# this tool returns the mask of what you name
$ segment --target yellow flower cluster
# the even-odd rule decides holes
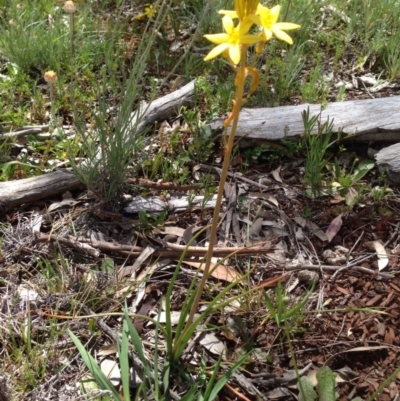
[[[157,13],[157,11],[153,6],[152,4],[146,2],[145,7],[146,5],[145,10],[144,12],[139,14],[132,19],[135,20],[142,20],[145,18],[151,19],[155,17]]]
[[[205,62],[222,54],[235,65],[239,63],[241,56],[241,45],[249,46],[258,43],[262,45],[274,36],[280,40],[292,44],[293,42],[290,36],[283,31],[297,29],[301,26],[293,23],[278,22],[281,7],[278,5],[270,9],[260,4],[259,0],[235,0],[235,10],[220,10],[219,13],[223,15],[222,22],[225,33],[204,35],[208,40],[218,45],[211,50],[205,58]],[[253,25],[257,25],[261,28],[259,33],[255,34],[248,33]],[[238,19],[239,21],[235,27],[233,20]],[[261,52],[260,46],[257,46],[257,51]]]

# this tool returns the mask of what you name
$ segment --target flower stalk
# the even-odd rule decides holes
[[[47,83],[49,87],[50,98],[51,106],[51,122],[52,124],[56,125],[56,114],[55,107],[54,90],[53,86],[57,80],[57,74],[53,71],[48,71],[44,74],[44,78]]]
[[[202,278],[198,287],[196,293],[185,328],[177,341],[177,345],[184,334],[191,326],[209,275],[214,246],[217,236],[219,216],[224,192],[224,188],[229,168],[234,141],[239,119],[240,110],[243,104],[257,88],[259,81],[259,73],[255,66],[256,59],[260,54],[265,44],[274,37],[289,44],[293,43],[292,38],[284,31],[298,29],[299,25],[291,23],[282,23],[278,22],[280,6],[276,6],[271,9],[261,5],[259,0],[235,0],[235,11],[222,10],[218,12],[223,15],[222,22],[225,33],[219,34],[204,35],[208,40],[217,45],[205,58],[205,62],[221,55],[225,57],[236,73],[235,84],[236,88],[232,111],[223,124],[226,130],[232,125],[228,140],[225,146],[225,152],[219,187],[212,222],[208,249],[205,260],[205,265]],[[252,45],[256,46],[256,58],[247,66],[247,50]],[[247,76],[251,76],[250,92],[245,96],[244,89]],[[250,28],[255,25],[259,26],[259,30],[257,34],[250,33]],[[233,20],[240,20],[235,26]],[[224,133],[224,142],[227,137]]]
[[[218,224],[219,216],[223,198],[224,188],[229,169],[230,161],[234,143],[235,135],[239,119],[239,114],[244,93],[244,88],[246,72],[246,68],[245,63],[241,63],[237,73],[237,83],[235,95],[235,106],[231,114],[232,120],[232,126],[228,141],[225,150],[224,160],[220,180],[216,203],[214,210],[207,254],[206,253],[205,266],[202,278],[196,293],[196,295],[186,325],[184,332],[192,322],[200,301],[200,299],[210,272],[210,268],[213,255],[214,246],[217,236]],[[241,60],[245,59],[247,54],[247,46],[242,46],[241,51]]]
[[[73,1],[66,1],[63,8],[66,13],[69,14],[69,19],[70,39],[70,43],[71,57],[73,57],[74,53],[74,14],[76,10],[76,7]]]

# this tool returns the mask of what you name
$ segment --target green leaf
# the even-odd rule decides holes
[[[122,385],[124,397],[126,401],[130,400],[130,386],[129,361],[128,357],[129,353],[129,338],[128,325],[125,319],[123,325],[122,335],[122,339],[121,344],[119,348],[119,360],[120,364]]]
[[[102,261],[101,270],[102,271],[106,272],[110,274],[114,272],[114,260],[110,258],[107,257]]]
[[[375,164],[373,161],[369,160],[365,160],[361,162],[360,162],[355,171],[355,172],[352,177],[353,184],[354,184],[365,176],[370,170],[374,168]]]
[[[329,367],[325,366],[319,369],[316,375],[318,382],[317,386],[317,390],[319,395],[319,401],[336,401],[335,386],[335,377],[336,375]]]
[[[208,399],[207,397],[207,401],[212,401],[216,398],[218,394],[228,381],[230,378],[234,373],[244,362],[247,359],[251,352],[250,352],[243,355],[217,382],[210,393]],[[217,364],[213,373],[213,378],[218,372],[219,365]]]
[[[197,388],[198,387],[194,386],[189,390],[189,392],[185,394],[181,399],[180,397],[180,401],[192,401],[196,399],[197,395],[196,394]]]
[[[308,377],[304,376],[302,376],[299,380],[298,385],[299,391],[300,389],[299,400],[302,401],[315,401],[317,398],[317,393],[314,391],[314,387],[311,381]]]
[[[116,390],[111,382],[107,378],[101,370],[99,366],[95,360],[87,351],[78,338],[69,330],[68,331],[71,338],[78,350],[81,356],[87,367],[94,377],[96,381],[102,389],[108,390],[113,394],[115,401],[122,401],[119,394]]]
[[[144,354],[143,347],[143,345],[140,337],[132,323],[128,313],[127,305],[125,303],[124,312],[124,322],[126,322],[127,328],[132,341],[132,343],[137,353],[139,358],[143,364],[145,368],[146,374],[150,372],[151,369],[148,361]]]

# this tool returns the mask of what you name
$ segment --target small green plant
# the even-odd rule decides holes
[[[315,285],[315,281],[312,286],[312,287],[306,295],[298,302],[293,306],[289,307],[289,299],[284,293],[281,282],[279,281],[276,288],[275,293],[273,297],[265,291],[263,292],[264,296],[264,300],[268,310],[269,315],[266,319],[270,318],[274,319],[278,327],[288,327],[284,324],[289,320],[299,315],[303,309],[309,297],[312,293]]]
[[[190,175],[190,171],[187,162],[191,160],[188,155],[181,151],[175,158],[171,157],[166,157],[165,153],[158,153],[150,159],[143,162],[142,169],[145,176],[151,179],[154,179],[160,177],[167,182],[173,182],[177,184],[185,184]]]
[[[300,88],[301,94],[305,101],[312,103],[325,103],[326,105],[327,100],[326,100],[329,90],[330,83],[324,81],[323,74],[323,70],[321,66],[317,65],[311,72],[307,82],[303,83]]]
[[[302,113],[304,128],[303,143],[307,153],[306,156],[305,169],[303,182],[310,187],[306,192],[310,196],[314,197],[321,196],[323,192],[321,191],[322,183],[324,175],[323,171],[326,165],[326,152],[331,145],[337,141],[336,139],[331,141],[333,126],[333,122],[328,119],[324,124],[319,121],[320,116],[318,115],[311,117],[309,108]]]
[[[248,148],[243,151],[242,154],[243,159],[242,164],[245,168],[255,163],[267,163],[270,165],[272,165],[280,160],[281,156],[277,149],[269,145],[262,145],[251,148]]]
[[[139,211],[138,215],[140,224],[139,225],[138,229],[145,232],[148,231],[152,231],[155,227],[159,227],[163,225],[167,216],[168,212],[169,211],[164,211],[157,215],[152,214],[148,214],[144,211]]]
[[[196,108],[192,110],[182,107],[181,112],[186,123],[191,130],[190,135],[185,146],[187,148],[188,154],[193,160],[201,161],[203,162],[208,160],[214,147],[215,137],[210,127],[205,126],[205,123],[201,121],[200,113]]]
[[[335,391],[337,374],[331,370],[328,366],[322,366],[316,373],[317,384],[315,387],[311,380],[306,376],[300,377],[297,386],[300,392],[299,397],[299,401],[335,401],[339,398],[339,394]],[[374,401],[376,398],[382,391],[396,376],[400,370],[400,368],[398,368],[380,385],[368,400],[369,401]],[[352,398],[352,401],[363,401],[360,397]]]
[[[358,160],[356,159],[353,164],[349,173],[348,174],[344,168],[341,168],[337,160],[333,164],[327,165],[327,169],[332,173],[334,181],[331,183],[332,189],[339,191],[340,195],[345,198],[347,205],[354,206],[358,201],[362,193],[361,187],[356,188],[356,185],[368,172],[374,168],[374,162],[369,160],[364,160],[357,164]]]
[[[110,125],[108,121],[109,117],[109,99],[110,94],[109,75],[113,76],[114,65],[107,65],[108,69],[104,71],[97,88],[98,96],[98,107],[93,116],[94,128],[88,132],[86,125],[86,116],[81,114],[81,110],[75,109],[75,124],[82,140],[82,145],[79,162],[75,162],[75,155],[71,154],[69,158],[72,167],[75,173],[93,193],[106,202],[118,198],[121,186],[126,177],[130,167],[129,163],[134,159],[139,163],[142,149],[144,131],[140,129],[140,124],[146,109],[137,108],[134,117],[132,111],[142,92],[140,81],[144,75],[150,51],[157,37],[157,29],[161,27],[165,19],[167,11],[171,5],[171,0],[160,5],[158,16],[154,23],[156,28],[150,32],[150,23],[147,24],[137,51],[142,56],[135,58],[128,78],[124,80],[124,92],[120,95],[118,86],[114,95],[123,97],[118,107],[114,120],[114,124]]]
[[[371,194],[373,198],[376,202],[380,202],[381,201],[391,192],[387,186],[385,185],[383,186],[377,186],[372,188],[371,190]]]
[[[244,277],[230,284],[211,300],[205,310],[201,312],[189,326],[185,328],[185,323],[189,317],[192,303],[197,293],[198,279],[196,275],[192,281],[181,309],[180,318],[175,328],[171,320],[172,303],[172,293],[180,271],[182,262],[185,257],[184,251],[172,277],[165,298],[165,304],[166,324],[160,324],[159,318],[155,319],[146,316],[130,315],[126,304],[122,313],[123,321],[121,336],[115,336],[118,346],[119,365],[121,372],[121,379],[124,398],[122,398],[114,386],[104,374],[95,360],[71,331],[69,333],[89,370],[100,387],[110,392],[116,401],[133,399],[130,387],[130,369],[129,357],[131,346],[135,351],[134,365],[143,372],[141,385],[136,390],[136,396],[148,397],[150,393],[154,399],[162,401],[170,399],[170,392],[177,377],[182,377],[187,384],[186,395],[181,399],[189,401],[196,399],[207,401],[212,401],[232,375],[243,363],[249,357],[249,353],[244,354],[217,379],[222,363],[221,356],[213,369],[212,373],[208,380],[205,376],[198,383],[182,369],[181,356],[201,322],[216,311],[220,310],[235,300],[252,291],[250,290],[237,296],[226,299],[227,295],[232,288],[238,284]],[[145,319],[155,324],[155,347],[152,366],[145,355],[142,341],[131,321],[131,316]],[[163,364],[159,363],[158,346],[160,336],[164,339],[166,347]],[[188,243],[187,249],[201,231]],[[163,309],[160,304],[159,313]],[[223,263],[226,258],[218,262]]]

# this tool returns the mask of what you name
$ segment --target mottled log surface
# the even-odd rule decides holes
[[[384,148],[378,152],[375,156],[376,161],[379,167],[380,168],[385,170],[387,174],[389,181],[394,184],[400,185],[400,143]]]
[[[43,199],[60,194],[66,191],[80,188],[82,184],[75,176],[74,174],[66,171],[59,170],[59,171],[52,172],[39,176],[19,180],[4,182],[0,182],[0,214],[11,210],[19,205]]]
[[[353,134],[354,141],[367,142],[371,140],[394,142],[400,141],[400,96],[384,98],[330,103],[321,111],[321,105],[305,104],[294,106],[284,106],[273,108],[266,108],[242,109],[237,130],[236,137],[243,137],[250,142],[278,141],[284,138],[293,139],[305,132],[301,113],[309,108],[311,117],[320,114],[320,119],[322,123],[333,120],[334,132],[342,130],[344,134]],[[209,125],[212,129],[222,129],[223,118],[212,121]],[[318,132],[315,127],[314,133]]]
[[[195,79],[181,88],[167,95],[157,99],[150,103],[148,107],[142,107],[142,110],[139,110],[140,116],[140,121],[136,129],[137,133],[141,133],[147,129],[148,127],[156,122],[161,122],[179,113],[181,106],[190,106],[193,102],[195,90]],[[138,110],[131,114],[131,127],[135,127],[137,120]]]

